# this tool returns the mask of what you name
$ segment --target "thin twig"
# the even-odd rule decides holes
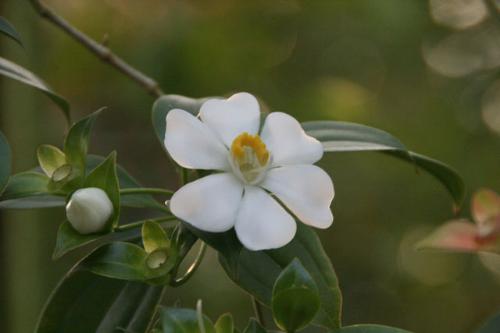
[[[177,219],[175,216],[168,216],[164,217],[157,218],[142,220],[117,226],[114,230],[117,231],[121,231],[135,228],[140,227],[146,222],[150,221],[159,223],[164,222],[173,221]]]
[[[123,195],[144,194],[158,194],[170,196],[174,193],[174,191],[162,189],[160,188],[126,188],[124,189],[120,189],[120,194]]]
[[[40,16],[47,20],[62,30],[72,38],[88,49],[92,53],[94,54],[104,62],[110,65],[143,87],[151,94],[158,97],[164,94],[156,81],[130,65],[114,53],[107,47],[97,42],[73,26],[63,18],[58,15],[41,0],[29,0],[34,8]]]

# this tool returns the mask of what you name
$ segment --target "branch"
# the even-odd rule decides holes
[[[158,97],[164,94],[156,81],[133,67],[115,54],[107,47],[97,42],[73,26],[63,18],[58,15],[40,0],[29,0],[34,8],[40,16],[47,20],[62,30],[72,38],[78,42],[99,58],[104,62],[110,65],[143,87],[151,94]]]

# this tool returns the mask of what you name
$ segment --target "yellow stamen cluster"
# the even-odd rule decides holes
[[[252,135],[246,132],[245,131],[233,140],[231,147],[231,152],[234,158],[237,160],[240,167],[249,164],[255,164],[252,160],[256,157],[260,166],[265,166],[269,159],[269,153],[266,146],[262,140],[259,135]]]

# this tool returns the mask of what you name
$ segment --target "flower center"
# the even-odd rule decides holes
[[[244,181],[250,184],[255,184],[262,180],[269,164],[270,154],[259,135],[252,135],[246,132],[243,132],[234,139],[231,146],[231,155],[230,162],[237,176]]]

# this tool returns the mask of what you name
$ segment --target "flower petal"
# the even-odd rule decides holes
[[[332,201],[334,197],[334,189],[332,181],[329,175],[319,167],[312,165],[294,165],[270,169],[261,186],[272,192],[304,223],[319,228],[327,228],[333,223],[333,216],[330,207]]]
[[[260,188],[252,186],[247,186],[242,200],[236,221],[235,228],[238,237],[240,241],[247,249],[255,251],[282,247],[291,241],[295,235],[297,226],[292,216],[285,211],[270,195]]]
[[[463,219],[462,219],[449,222],[439,227],[428,236],[416,245],[417,249],[439,249],[457,251],[473,252],[481,250],[484,245],[478,242],[477,229],[475,225]]]
[[[272,112],[267,117],[264,124],[261,136],[273,158],[273,165],[310,164],[317,162],[323,155],[323,146],[318,140],[306,134],[298,121],[290,115],[280,112]]]
[[[225,173],[211,175],[201,178],[182,187],[173,195],[169,203],[170,209],[175,216],[199,229],[210,232],[223,232],[228,230],[234,226],[243,191],[243,187],[240,181],[235,178],[232,174]]]
[[[230,168],[228,161],[228,151],[223,144],[213,133],[207,126],[191,114],[183,110],[177,109],[173,109],[167,114],[166,121],[166,131],[164,144],[168,152],[175,161],[182,167],[191,169],[224,170],[229,170]]]
[[[471,210],[472,215],[476,223],[480,226],[486,223],[490,220],[500,217],[500,196],[495,192],[491,190],[487,189],[480,189],[474,193]]]
[[[227,99],[211,99],[202,104],[200,111],[200,116],[203,122],[214,131],[229,148],[235,137],[244,132],[251,134],[255,134],[258,132],[260,120],[260,109],[257,99],[251,94],[242,92],[233,95]]]

